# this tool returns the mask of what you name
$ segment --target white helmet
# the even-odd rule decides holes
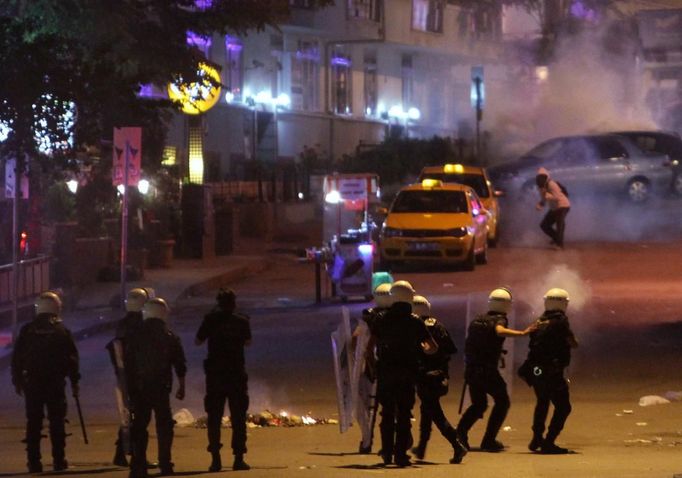
[[[143,288],[133,288],[128,292],[127,297],[125,303],[126,311],[133,312],[138,312],[142,311],[144,305],[150,298],[149,292]]]
[[[507,314],[510,312],[512,304],[512,296],[511,292],[508,288],[502,287],[494,289],[489,295],[488,300],[488,307],[489,311]]]
[[[59,296],[54,292],[48,291],[40,294],[35,303],[35,310],[37,315],[44,314],[49,314],[57,316],[60,314],[62,306],[62,302]]]
[[[428,300],[424,297],[419,295],[414,295],[413,300],[412,306],[413,313],[421,317],[426,317],[430,316],[431,306]]]
[[[152,318],[160,319],[166,321],[167,321],[170,311],[169,307],[164,299],[160,298],[155,298],[146,302],[142,310],[143,314],[143,318],[146,320]]]
[[[392,300],[390,294],[391,288],[391,284],[387,283],[382,283],[375,288],[373,294],[375,303],[378,308],[386,308],[390,307]]]
[[[399,302],[403,302],[407,303],[412,304],[415,291],[411,284],[407,281],[403,280],[395,281],[391,286],[390,291],[391,298],[393,303]]]
[[[567,308],[569,300],[569,296],[567,291],[563,289],[557,288],[553,288],[548,290],[544,296],[544,306],[546,311],[552,311],[557,310],[565,312]]]

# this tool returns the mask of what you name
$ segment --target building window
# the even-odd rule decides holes
[[[383,0],[348,0],[348,14],[350,18],[367,19],[378,23],[381,20]]]
[[[401,71],[402,85],[402,100],[403,108],[406,109],[413,103],[414,77],[414,72],[412,64],[413,60],[412,55],[408,54],[404,54],[402,57],[402,67]]]
[[[243,46],[240,40],[234,37],[229,36],[225,36],[226,56],[226,67],[223,80],[228,91],[234,95],[235,100],[241,100],[243,85]]]
[[[444,0],[413,0],[412,27],[417,30],[438,33],[443,33],[443,24]]]
[[[316,42],[299,41],[297,50],[292,60],[291,81],[291,94],[292,108],[296,110],[307,111],[314,111],[318,110],[319,87],[319,48]]]
[[[373,116],[377,114],[378,92],[377,69],[376,58],[373,54],[365,56],[364,81],[364,89],[365,111],[366,116]]]
[[[331,57],[332,87],[332,111],[337,114],[352,114],[352,108],[351,75],[352,77],[351,61],[350,57],[336,53]]]

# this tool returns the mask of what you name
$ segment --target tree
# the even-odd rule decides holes
[[[143,100],[137,94],[142,84],[164,85],[180,76],[188,81],[197,80],[197,65],[202,55],[186,41],[187,32],[203,35],[232,32],[238,34],[276,24],[289,14],[289,0],[121,0],[114,2],[103,0],[6,0],[0,8],[0,104],[0,157],[48,158],[53,162],[73,156],[73,151],[86,145],[99,145],[102,138],[111,138],[111,127],[134,124],[143,125],[145,134],[156,138],[163,137],[165,116],[173,105],[166,101]],[[331,0],[317,0],[316,5],[328,4]],[[73,123],[73,128],[65,127],[65,123]],[[152,151],[157,159],[160,151]],[[68,121],[70,113],[76,117]]]

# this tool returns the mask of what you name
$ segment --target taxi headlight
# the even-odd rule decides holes
[[[402,236],[402,231],[399,229],[388,227],[384,227],[383,230],[383,236],[386,237],[398,237]]]
[[[463,237],[467,235],[467,231],[468,232],[466,227],[457,227],[459,228],[449,229],[445,231],[447,236],[459,237]]]

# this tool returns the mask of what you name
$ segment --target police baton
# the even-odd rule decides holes
[[[463,385],[459,403],[458,414],[462,414],[463,405],[467,386],[468,384],[466,380],[463,383]]]
[[[86,430],[84,421],[81,407],[79,398],[77,394],[73,394],[73,397],[75,401],[76,406],[80,424],[84,441],[85,445],[89,443]]]

